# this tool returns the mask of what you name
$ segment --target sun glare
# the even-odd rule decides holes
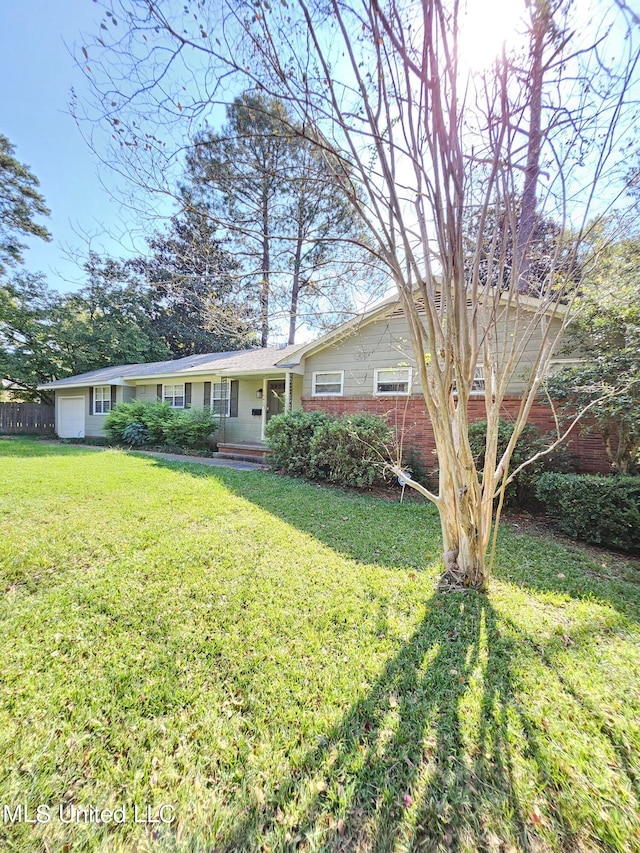
[[[491,64],[500,53],[504,43],[509,44],[522,29],[521,25],[525,9],[523,0],[487,0],[483,3],[479,0],[468,0],[462,16],[459,43],[460,62],[472,71],[481,71]]]

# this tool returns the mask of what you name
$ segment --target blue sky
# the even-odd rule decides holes
[[[86,255],[89,248],[118,256],[127,252],[112,235],[133,232],[131,214],[109,195],[102,183],[115,188],[115,176],[103,168],[100,174],[98,160],[86,144],[69,113],[70,88],[74,86],[81,100],[85,85],[84,75],[76,66],[70,50],[83,44],[82,33],[97,33],[101,19],[100,8],[93,0],[3,0],[0,36],[0,70],[3,84],[0,88],[0,131],[15,145],[17,158],[28,165],[40,181],[42,193],[52,212],[51,218],[45,223],[54,236],[50,244],[33,239],[25,257],[25,269],[45,272],[51,285],[60,290],[72,289],[83,283],[82,272],[68,255]]]
[[[25,255],[25,269],[44,272],[52,286],[60,290],[73,289],[82,283],[82,273],[66,256],[67,249],[86,254],[89,244],[83,235],[91,235],[91,246],[97,250],[106,249],[118,255],[118,246],[105,234],[120,230],[127,214],[110,197],[100,183],[96,158],[83,140],[68,110],[69,94],[73,85],[80,93],[85,82],[70,53],[74,45],[82,43],[81,32],[95,32],[99,9],[91,0],[6,0],[2,5],[2,27],[0,37],[0,71],[3,84],[0,90],[0,131],[14,144],[19,161],[28,165],[40,181],[41,191],[53,215],[45,223],[54,236],[50,244],[33,239]]]

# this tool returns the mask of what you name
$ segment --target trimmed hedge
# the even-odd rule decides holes
[[[347,486],[366,487],[384,479],[384,465],[393,449],[394,443],[393,431],[383,419],[375,415],[365,413],[335,418],[323,412],[305,412],[297,410],[292,412],[275,416],[267,423],[266,434],[268,444],[272,451],[271,460],[273,467],[290,475],[325,480]]]
[[[523,469],[506,489],[505,496],[505,506],[512,506],[530,507],[535,504],[535,487],[541,475],[548,471],[566,473],[575,471],[575,463],[571,454],[564,446],[559,446],[555,450]],[[550,445],[554,439],[542,433],[535,425],[526,424],[513,452],[510,464],[510,471],[514,470],[525,461]],[[469,426],[469,442],[480,472],[484,467],[487,421],[478,421]],[[506,421],[501,421],[498,426],[498,460],[502,456],[513,434],[514,425]]]
[[[361,413],[329,421],[319,426],[312,438],[310,448],[310,470],[314,476],[342,485],[358,487],[368,487],[384,479],[384,465],[390,458],[393,442],[393,432],[384,420],[376,415]]]
[[[587,475],[545,473],[539,478],[536,488],[536,495],[552,515],[556,517],[559,529],[573,537],[592,543],[612,547],[634,553],[640,553],[640,476],[630,477],[610,477]]]
[[[120,443],[138,447],[169,447],[189,449],[208,449],[211,434],[218,428],[218,419],[207,409],[175,409],[163,402],[150,403],[138,401],[127,403],[120,403],[110,411],[105,421],[105,430],[110,438]]]
[[[330,416],[323,412],[317,411],[305,412],[301,410],[295,410],[290,412],[276,415],[267,422],[265,432],[268,445],[272,451],[270,460],[273,467],[292,476],[312,476],[310,470],[311,442],[317,429],[330,420]]]

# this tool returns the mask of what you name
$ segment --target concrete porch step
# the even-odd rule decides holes
[[[270,452],[266,445],[255,443],[234,443],[226,442],[218,444],[218,452],[213,454],[214,458],[225,459],[258,463],[265,463]]]

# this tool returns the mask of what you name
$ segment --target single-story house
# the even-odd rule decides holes
[[[435,467],[433,434],[420,386],[404,317],[397,298],[389,298],[367,312],[352,319],[311,343],[231,352],[201,354],[168,361],[110,367],[48,383],[40,387],[55,392],[56,433],[62,438],[103,437],[105,416],[116,403],[133,400],[164,401],[177,408],[208,407],[221,418],[216,440],[221,453],[247,456],[264,453],[265,425],[273,415],[296,408],[320,409],[336,414],[370,411],[385,417],[401,432],[404,446],[418,451],[427,467]],[[596,433],[575,437],[572,447],[585,471],[604,471],[609,469],[601,437]],[[503,406],[506,419],[518,409],[528,362],[532,358],[537,344],[534,337],[524,352]],[[485,379],[479,367],[470,406],[472,420],[484,418]],[[533,410],[529,419],[544,430],[553,430],[554,422],[549,408],[542,400]],[[505,316],[505,335],[509,334],[509,316]]]

